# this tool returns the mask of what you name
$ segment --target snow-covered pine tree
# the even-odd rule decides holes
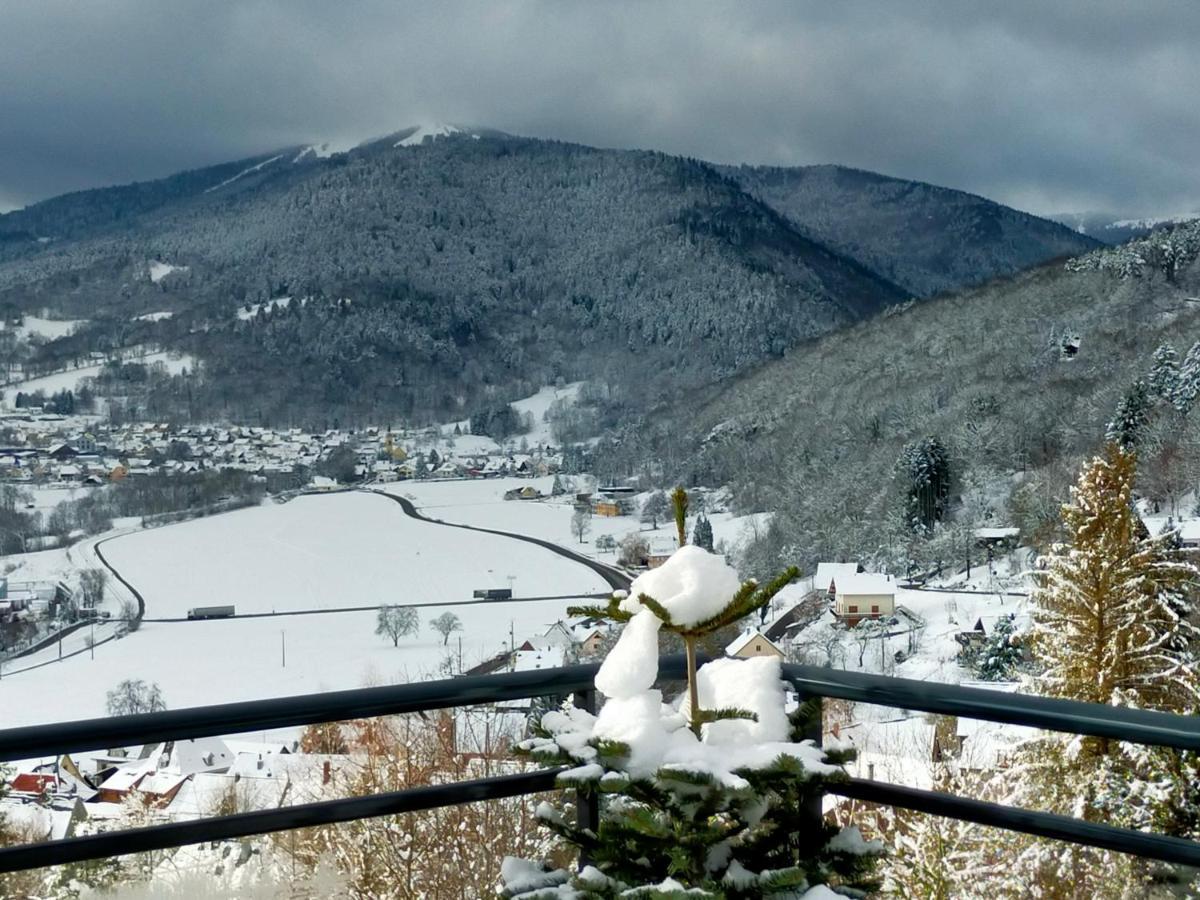
[[[1171,402],[1177,390],[1180,372],[1178,354],[1173,345],[1168,342],[1160,345],[1153,354],[1153,363],[1147,378],[1147,386],[1153,396],[1164,401]]]
[[[1168,536],[1151,537],[1133,509],[1136,456],[1111,443],[1084,468],[1063,515],[1070,542],[1054,546],[1042,562],[1035,594],[1031,646],[1044,671],[1033,680],[1036,692],[1053,697],[1195,715],[1200,709],[1200,680],[1195,655],[1198,632],[1189,620],[1192,596],[1200,571]],[[1195,754],[1127,744],[1106,738],[1051,735],[1023,745],[1013,767],[994,782],[1007,787],[1006,803],[1137,828],[1152,828],[1191,838],[1200,833],[1199,765]],[[1045,896],[1139,896],[1149,871],[1143,863],[1102,851],[1007,834],[993,852],[997,882],[995,896]]]
[[[713,530],[710,522],[706,515],[700,514],[693,531],[692,543],[710,552],[714,552],[714,539]]]
[[[1146,383],[1140,379],[1135,381],[1118,404],[1113,420],[1107,424],[1105,439],[1128,451],[1137,447],[1149,421],[1149,413],[1153,406]]]
[[[1006,681],[1014,678],[1022,658],[1022,651],[1017,638],[1014,614],[1009,614],[997,620],[992,632],[978,656],[978,676],[982,681]]]
[[[1180,413],[1185,414],[1189,413],[1200,391],[1200,340],[1192,345],[1179,368],[1175,391],[1170,399],[1173,405]]]
[[[829,897],[834,889],[858,896],[872,886],[871,873],[882,847],[863,840],[856,827],[841,828],[813,817],[813,806],[826,783],[846,776],[841,766],[852,754],[840,745],[823,750],[802,737],[818,707],[805,703],[789,717],[777,658],[719,659],[696,669],[694,650],[697,639],[735,622],[764,605],[798,573],[790,568],[768,584],[743,583],[722,559],[696,546],[683,546],[663,565],[635,579],[629,594],[617,593],[607,607],[577,610],[625,624],[620,638],[597,674],[596,687],[607,699],[596,717],[571,705],[542,718],[540,735],[520,747],[538,761],[573,766],[558,778],[561,785],[589,790],[601,805],[598,829],[581,828],[548,804],[539,809],[539,819],[584,855],[588,863],[573,873],[519,860],[505,860],[503,896],[531,900],[602,898],[698,898]],[[688,690],[671,706],[654,687],[658,673],[658,636],[663,628],[681,637],[688,650]]]

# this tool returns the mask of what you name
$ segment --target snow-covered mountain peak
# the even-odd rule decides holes
[[[427,140],[432,141],[453,134],[463,133],[465,129],[452,125],[439,122],[419,124],[411,134],[395,143],[394,147],[404,147],[419,146]]]
[[[304,148],[293,158],[292,162],[297,163],[307,158],[325,159],[337,154],[348,152],[361,145],[360,141],[352,139],[343,139],[339,140],[331,140],[312,144]]]

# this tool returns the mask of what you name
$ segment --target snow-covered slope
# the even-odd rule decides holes
[[[115,538],[102,545],[106,557],[145,597],[147,618],[183,616],[193,606],[233,604],[241,612],[470,600],[474,588],[512,587],[516,596],[587,594],[606,590],[606,585],[592,570],[531,544],[412,520],[395,501],[365,492],[311,496]],[[29,672],[7,675],[0,682],[0,720],[6,727],[103,715],[105,692],[125,678],[139,678],[159,684],[171,708],[415,680],[435,674],[446,655],[451,652],[469,667],[503,650],[511,639],[539,635],[566,613],[570,600],[420,608],[421,633],[401,639],[398,647],[375,633],[376,613],[367,612],[172,623],[146,623],[134,634],[97,648],[94,661],[85,654]],[[426,623],[448,609],[460,617],[463,627],[447,647]]]

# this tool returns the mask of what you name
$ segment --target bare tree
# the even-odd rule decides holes
[[[106,693],[106,709],[109,716],[129,715],[162,711],[167,709],[162,693],[157,683],[148,684],[141,679],[128,679],[120,682],[114,689]]]
[[[577,509],[572,516],[571,525],[572,531],[576,536],[581,544],[584,542],[584,536],[591,531],[591,517],[589,512],[584,509]]]
[[[398,646],[398,642],[401,637],[418,634],[419,628],[419,618],[417,612],[414,608],[391,605],[384,605],[378,610],[377,623],[375,633],[392,639],[394,646]]]
[[[456,615],[450,612],[446,612],[431,620],[429,624],[435,631],[443,636],[443,642],[444,646],[448,644],[448,640],[451,633],[457,631],[461,631],[463,628],[461,621]]]
[[[120,602],[118,619],[120,620],[120,626],[122,633],[127,633],[135,631],[139,629],[141,624],[141,618],[138,606],[136,602],[129,598],[124,598]]]
[[[643,503],[641,510],[640,519],[643,523],[650,522],[653,529],[657,529],[659,520],[666,517],[672,508],[665,492],[659,490],[650,494]]]
[[[611,552],[615,551],[617,544],[615,538],[609,534],[603,534],[598,536],[595,542],[596,549],[603,552]]]
[[[80,574],[80,588],[82,605],[87,608],[96,607],[103,601],[108,580],[108,574],[105,570],[98,568],[84,569]]]

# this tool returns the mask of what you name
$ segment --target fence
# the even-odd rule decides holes
[[[583,706],[594,705],[593,682],[597,666],[590,665],[317,694],[4,730],[0,732],[0,761],[31,759],[68,752],[244,732],[573,693]],[[553,788],[558,769],[545,769],[526,773],[139,828],[0,849],[0,873],[421,810],[544,791]],[[797,665],[784,665],[783,674],[803,698],[831,698],[1021,725],[1193,751],[1200,750],[1200,719],[1158,713]],[[833,794],[1186,865],[1200,866],[1200,844],[1180,838],[1136,831],[1059,815],[1010,808],[957,796],[854,778],[829,786]],[[662,659],[659,673],[664,680],[679,680],[684,674],[682,658]],[[578,811],[581,823],[595,825],[597,813],[592,796],[580,793]],[[819,723],[810,737],[820,740]]]

